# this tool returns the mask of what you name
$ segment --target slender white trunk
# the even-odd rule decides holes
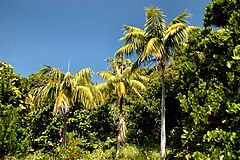
[[[162,72],[162,80],[161,78],[162,84],[162,92],[161,107],[161,154],[162,160],[165,160],[165,155],[166,141],[166,137],[165,122],[165,87],[164,76],[164,72]]]
[[[117,140],[117,145],[116,154],[118,155],[120,151],[120,142],[121,141]]]
[[[120,112],[119,121],[117,127],[118,132],[117,143],[117,147],[116,151],[117,155],[119,154],[120,150],[120,143],[126,138],[126,134],[125,132],[126,128],[126,124],[124,119],[123,110],[124,98],[123,96],[120,100]]]
[[[126,137],[125,132],[126,127],[125,125],[125,121],[123,116],[123,112],[121,108],[120,111],[120,113],[119,120],[117,128],[118,132],[117,143],[117,149],[116,151],[118,155],[120,151],[120,144],[125,138]]]

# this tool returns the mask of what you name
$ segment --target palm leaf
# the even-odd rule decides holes
[[[123,75],[127,76],[131,74],[131,71],[132,67],[128,67],[124,69],[122,73],[122,75]]]
[[[141,94],[139,92],[136,88],[132,88],[132,90],[138,97],[142,98]]]
[[[89,87],[83,86],[77,86],[75,91],[74,98],[75,102],[82,103],[85,107],[89,108],[93,108],[95,105],[94,101],[94,97]]]
[[[76,76],[78,80],[78,81],[85,80],[90,80],[91,79],[93,75],[93,71],[89,68],[85,68],[77,72]]]
[[[145,38],[145,31],[143,30],[140,31],[137,31],[128,33],[122,37],[121,36],[120,41],[124,41],[123,45],[124,44],[125,45],[131,43],[135,44],[133,45],[138,48],[140,46],[141,46],[142,43]]]
[[[66,114],[69,110],[70,104],[69,99],[70,99],[64,92],[63,90],[62,93],[61,91],[57,98],[54,106],[53,115],[56,115],[58,113],[62,114]]]
[[[123,24],[122,30],[125,32],[123,34],[125,35],[131,32],[138,32],[143,30],[139,28],[134,26],[124,25]],[[120,40],[121,40],[121,39],[120,38]]]
[[[145,29],[144,29],[149,36],[155,36],[162,37],[159,35],[162,35],[162,31],[164,30],[165,26],[165,19],[164,21],[165,16],[164,13],[158,8],[150,7],[145,9],[146,11],[146,20]]]
[[[133,45],[135,44],[127,44],[125,45],[116,51],[115,56],[118,57],[123,57],[124,55],[129,56],[133,54],[135,49],[137,48]]]
[[[109,87],[108,86],[107,82],[102,82],[104,83],[97,84],[96,87],[98,90],[105,90]]]
[[[165,53],[163,43],[158,37],[153,37],[155,38],[151,38],[147,44],[146,47],[145,52],[142,54],[140,56],[141,59],[145,59],[145,57],[146,57],[150,54],[152,54],[153,57],[160,57]]]
[[[119,99],[124,96],[125,96],[126,92],[126,90],[124,82],[120,82],[119,85],[118,89],[118,93]]]
[[[191,16],[192,15],[188,13],[187,10],[185,10],[181,13],[170,22],[167,27],[169,27],[173,25],[174,24],[181,23],[186,24],[189,22],[185,19]]]
[[[134,88],[135,89],[140,92],[145,90],[146,88],[144,84],[137,80],[130,80],[130,86]]]
[[[103,79],[108,80],[112,77],[116,76],[115,75],[113,72],[107,71],[104,71],[96,73],[103,78]]]
[[[187,35],[187,27],[186,25],[181,23],[176,23],[178,24],[174,24],[168,28],[165,32],[164,40],[166,48],[172,48],[172,50],[175,46],[176,47],[182,43],[185,37],[186,39]]]

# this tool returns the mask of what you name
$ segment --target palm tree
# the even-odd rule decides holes
[[[53,68],[49,66],[45,66],[36,76],[40,83],[32,91],[33,97],[35,102],[37,106],[41,106],[54,103],[53,115],[59,114],[64,116],[62,136],[64,146],[66,143],[67,119],[67,114],[69,111],[70,107],[75,107],[73,106],[81,105],[88,108],[91,108],[95,106],[97,101],[98,103],[101,98],[101,94],[93,85],[91,80],[92,76],[92,71],[88,68],[83,69],[76,73],[76,75],[71,75],[70,71],[65,74],[61,72],[58,68]]]
[[[107,61],[111,62],[112,63],[108,66],[114,71],[103,71],[98,73],[102,78],[106,80],[106,82],[102,82],[104,83],[98,85],[98,89],[108,93],[108,94],[105,95],[110,95],[115,97],[116,99],[116,103],[119,107],[120,113],[117,128],[118,132],[117,143],[117,155],[120,151],[120,144],[126,137],[126,124],[124,118],[123,108],[125,99],[127,97],[127,93],[131,91],[141,97],[140,93],[145,90],[145,87],[141,81],[144,80],[144,76],[139,75],[137,71],[133,73],[131,72],[132,66],[132,64],[130,60],[123,60],[123,58],[108,58]],[[108,98],[110,97],[105,97]]]
[[[165,23],[165,16],[163,12],[158,8],[149,7],[151,8],[146,8],[146,21],[145,26],[143,30],[139,28],[132,26],[125,25],[123,28],[124,32],[124,36],[119,39],[123,41],[123,47],[116,52],[116,56],[132,56],[137,54],[138,56],[133,68],[140,67],[138,66],[148,64],[155,61],[156,65],[156,70],[161,72],[162,95],[161,106],[161,155],[162,159],[165,159],[166,136],[165,125],[165,85],[164,78],[166,66],[169,64],[169,59],[178,48],[182,46],[183,42],[187,40],[187,36],[189,32],[197,28],[193,26],[187,26],[186,23],[187,23],[186,19],[189,15],[186,10],[181,13],[175,18],[167,25]]]

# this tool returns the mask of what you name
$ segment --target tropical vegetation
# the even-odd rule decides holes
[[[76,74],[64,73],[57,68],[46,65],[38,72],[32,74],[26,78],[14,72],[13,67],[5,62],[0,62],[0,159],[119,159],[200,159],[234,159],[240,159],[240,62],[240,7],[238,0],[214,0],[205,7],[205,14],[202,28],[188,25],[186,18],[190,15],[184,10],[166,26],[164,13],[157,7],[146,8],[146,21],[143,29],[128,25],[123,25],[122,47],[115,52],[115,57],[106,59],[109,63],[109,68],[94,75],[90,68],[81,69]],[[98,76],[104,79],[102,83],[93,82],[92,76]]]

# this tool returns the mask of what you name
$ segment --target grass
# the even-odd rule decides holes
[[[116,149],[117,148],[113,147],[109,149],[104,149],[100,148],[96,149],[91,153],[87,152],[79,157],[74,156],[74,158],[66,158],[69,159],[90,160],[157,160],[161,159],[160,156],[160,151],[159,147],[139,147],[135,145],[132,145],[126,144],[122,146],[121,147],[120,152],[117,156],[116,153]],[[50,153],[45,153],[42,151],[37,151],[32,154],[30,154],[24,157],[17,157],[19,158],[13,157],[5,157],[5,160],[14,160],[18,159],[23,160],[49,160],[66,159],[64,158],[60,158],[59,155],[55,156],[54,156]],[[67,155],[72,154],[70,153],[66,153]],[[60,153],[63,154],[65,153]]]

